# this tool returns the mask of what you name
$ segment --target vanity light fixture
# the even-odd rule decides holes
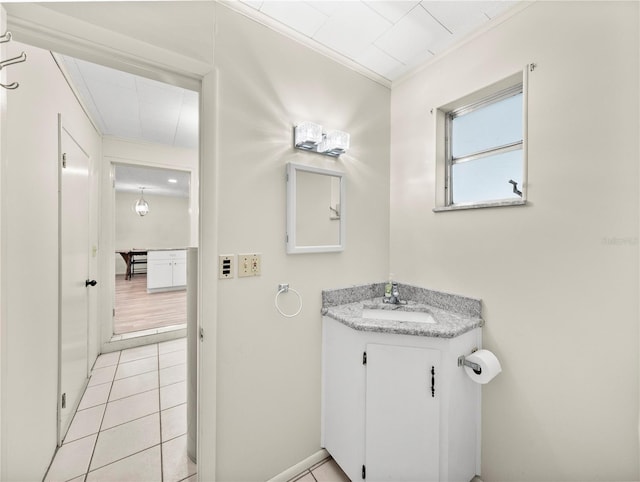
[[[350,145],[350,136],[348,133],[336,130],[327,131],[325,134],[321,125],[316,124],[309,122],[304,122],[295,127],[294,132],[294,144],[296,148],[326,155],[336,157],[346,152]]]
[[[143,195],[144,187],[140,187],[141,191],[141,198],[136,202],[134,207],[135,211],[138,215],[142,217],[149,213],[149,206],[148,202],[144,199]]]

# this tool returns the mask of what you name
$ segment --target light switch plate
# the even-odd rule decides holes
[[[261,254],[255,253],[249,254],[238,254],[238,277],[242,277],[261,276]]]
[[[226,279],[234,277],[234,260],[235,256],[233,255],[219,255],[219,266],[218,264],[219,272],[219,279]]]

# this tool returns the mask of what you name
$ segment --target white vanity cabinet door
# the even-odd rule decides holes
[[[366,377],[365,454],[366,481],[427,482],[439,480],[440,400],[439,394],[440,351],[431,349],[379,344],[368,344],[366,350],[367,354]]]
[[[322,446],[326,448],[352,482],[361,480],[361,473],[364,462],[364,443],[365,375],[366,367],[363,363],[363,356],[365,348],[361,333],[348,327],[329,317],[323,317],[323,402]]]

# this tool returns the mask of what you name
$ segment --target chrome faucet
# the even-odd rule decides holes
[[[398,283],[394,282],[392,284],[391,296],[388,298],[384,298],[383,301],[384,303],[397,304],[401,304],[400,296],[399,292]]]

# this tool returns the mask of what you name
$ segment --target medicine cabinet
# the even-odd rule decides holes
[[[287,221],[286,248],[288,254],[331,252],[342,251],[345,247],[345,180],[343,172],[293,163],[287,163]]]

